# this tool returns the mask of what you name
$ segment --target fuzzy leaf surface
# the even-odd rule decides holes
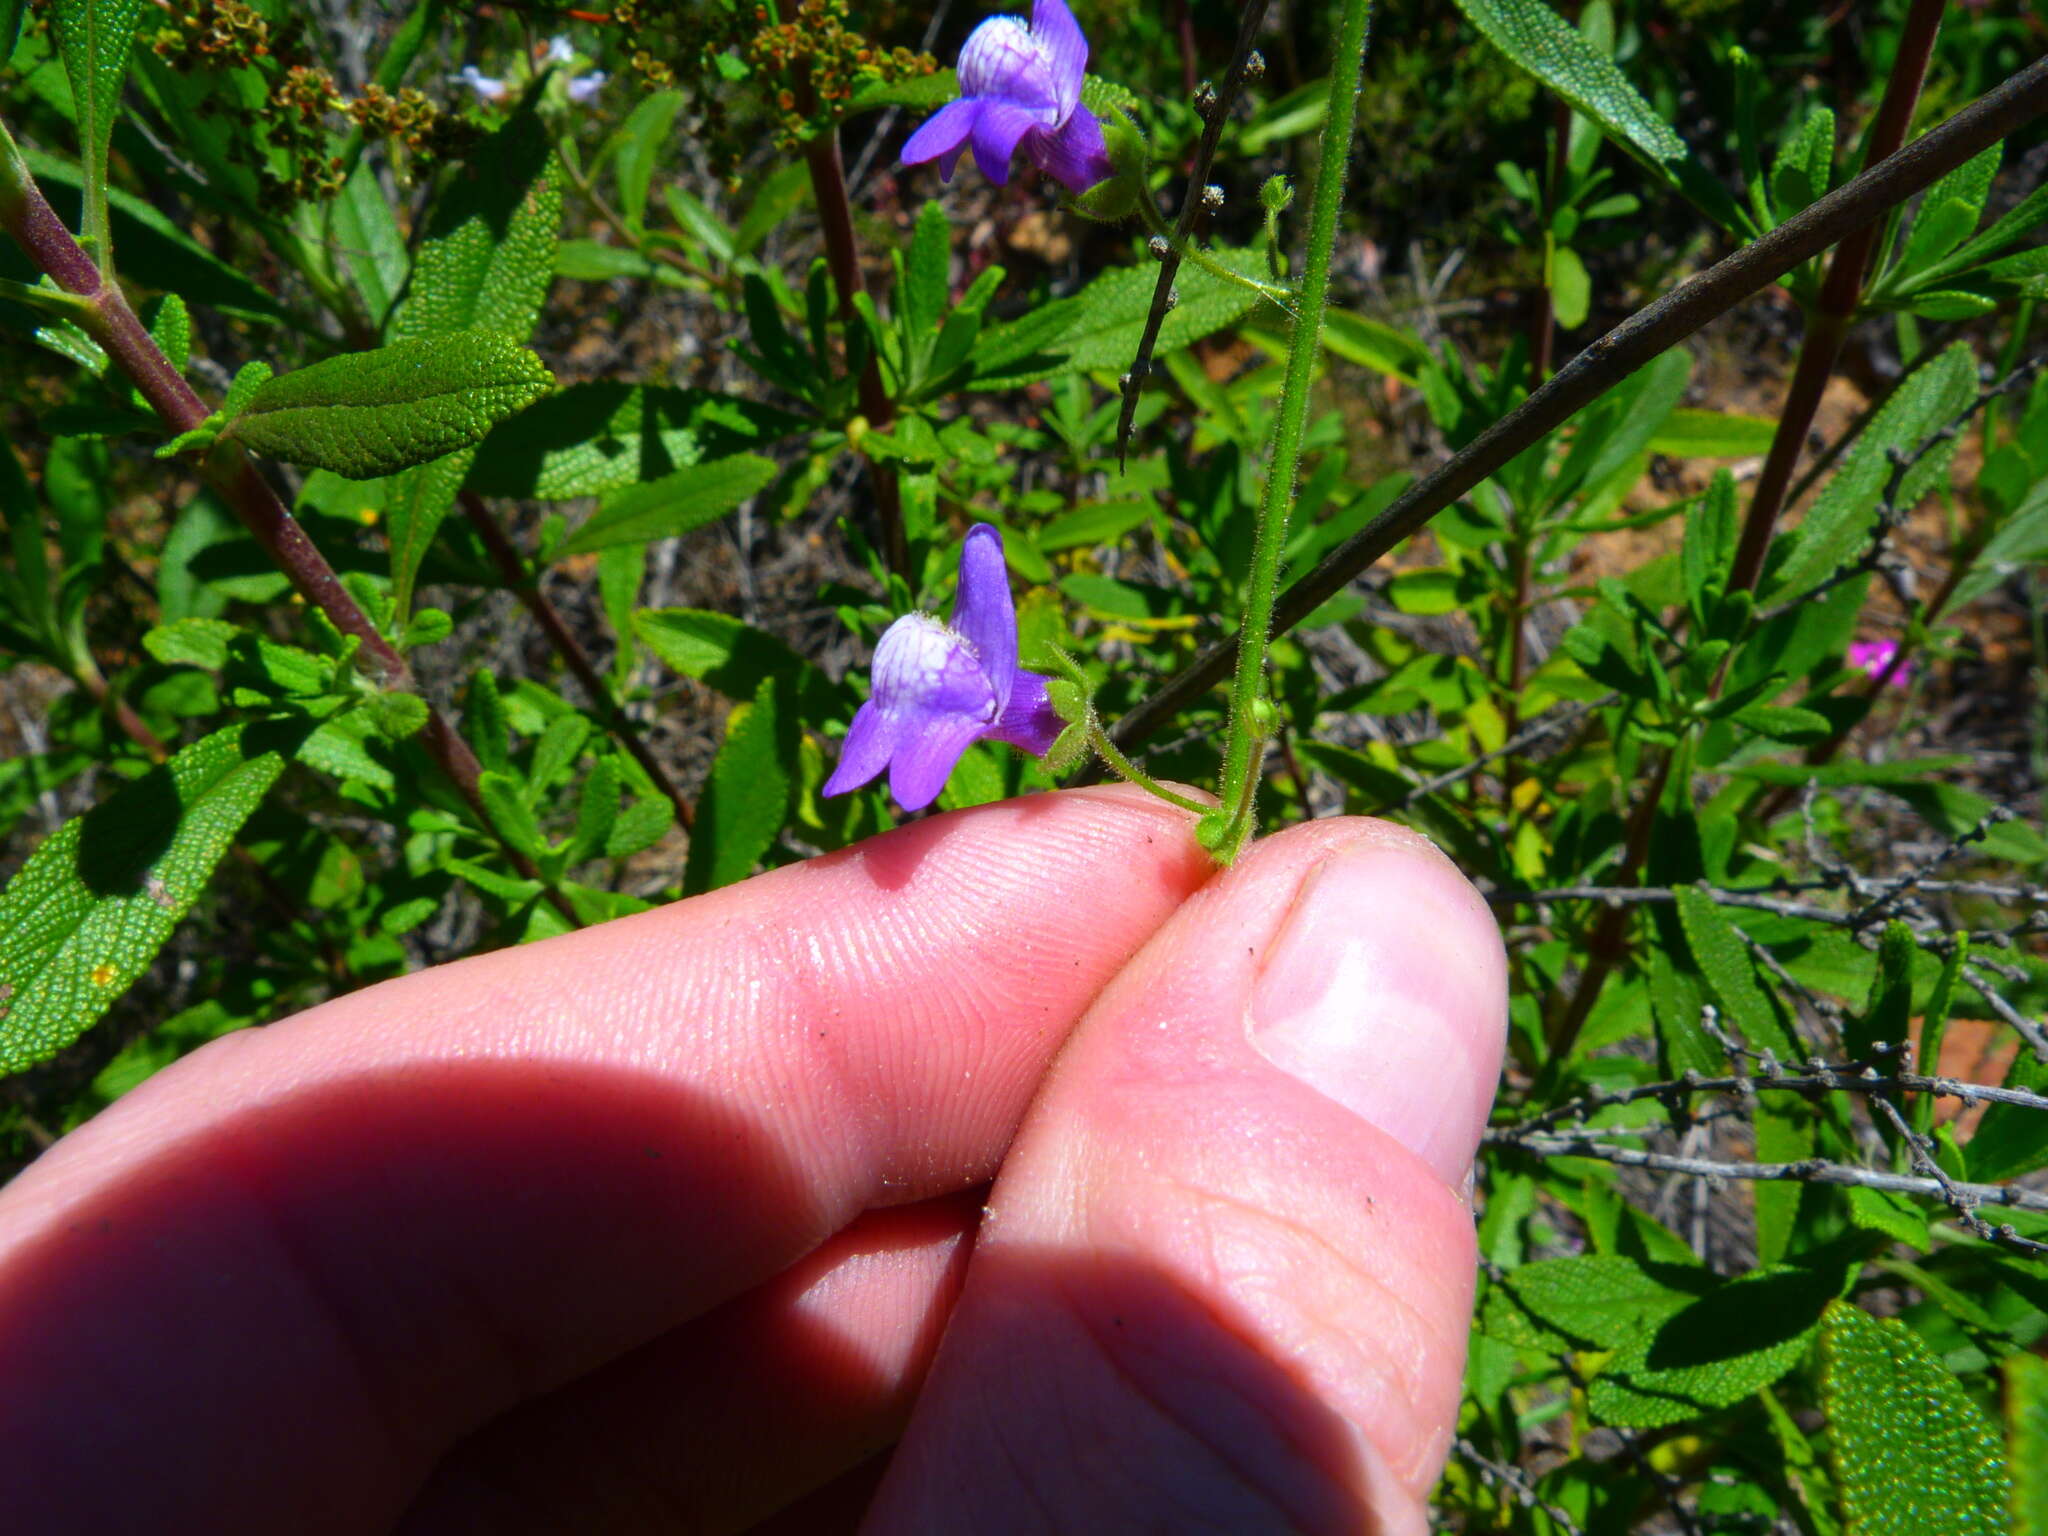
[[[47,837],[0,894],[0,1073],[15,1073],[47,1059],[82,1034],[144,972],[204,888],[219,860],[281,772],[303,727],[237,724],[196,742],[86,814],[68,821]]]
[[[375,478],[418,466],[482,441],[494,424],[532,404],[550,390],[553,376],[535,353],[509,336],[489,331],[468,331],[446,336],[420,338],[325,360],[263,382],[222,433],[268,456],[328,470],[351,479]]]
[[[1829,1420],[1829,1439],[1849,1531],[1858,1536],[1992,1536],[2007,1529],[2008,1479],[2003,1449],[1994,1430],[1943,1363],[1911,1329],[1898,1319],[1878,1319],[1848,1301],[1831,1302],[1821,1332],[1822,1406]]]

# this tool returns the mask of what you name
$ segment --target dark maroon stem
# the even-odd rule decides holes
[[[1789,484],[1859,303],[1880,224],[1873,220],[1847,232],[1834,252],[1813,311],[1768,455],[1750,504],[1729,578],[1730,591],[1753,591],[1759,581]],[[1915,110],[1946,0],[1913,0],[1867,147],[1864,169],[1873,170],[1901,150]],[[1561,1063],[1571,1050],[1609,976],[1623,958],[1630,913],[1618,905],[1602,911],[1589,938],[1586,966],[1566,1011],[1549,1040],[1552,1064]],[[1641,879],[1656,811],[1672,770],[1673,753],[1666,752],[1654,771],[1651,785],[1632,818],[1618,884],[1631,887]],[[1709,694],[1718,698],[1726,673],[1725,664],[1713,681]]]
[[[693,808],[642,736],[637,723],[624,711],[603,674],[599,671],[544,592],[535,575],[480,496],[465,489],[459,499],[465,515],[506,584],[521,601],[596,706],[605,714],[609,729],[674,805],[679,822],[686,830],[694,826]]]
[[[1730,591],[1753,590],[1757,584],[1792,477],[1857,307],[1880,226],[1874,221],[1847,233],[1835,251],[1820,290],[1778,424],[1748,510],[1729,581]],[[1946,0],[1913,0],[1881,105],[1872,126],[1865,161],[1866,170],[1880,164],[1901,149],[1916,106]]]
[[[867,291],[857,248],[837,128],[829,125],[805,142],[804,153],[842,323],[850,339],[860,322],[854,299]],[[893,464],[872,458],[867,461],[887,567],[906,581],[912,581],[897,478]],[[894,419],[894,404],[887,392],[873,347],[856,383],[861,411],[871,428],[887,428]],[[792,92],[798,113],[814,119],[819,106],[806,68],[800,63],[792,73]]]
[[[1347,539],[1282,594],[1275,608],[1276,634],[1296,626],[1368,567],[1505,464],[1639,368],[1800,264],[1843,240],[2048,108],[2048,57],[2023,68],[1972,105],[1754,242],[1750,243],[1641,311],[1580,352],[1523,403],[1449,459],[1420,477],[1369,525]],[[1188,666],[1115,724],[1110,738],[1128,751],[1228,674],[1238,640],[1234,632],[1205,647]]]
[[[156,344],[118,287],[108,281],[57,216],[20,163],[11,141],[0,148],[15,164],[0,174],[0,225],[61,288],[87,302],[75,320],[109,355],[173,432],[192,431],[209,417],[205,405]],[[254,463],[240,449],[231,447],[209,455],[200,468],[308,604],[319,609],[340,633],[356,637],[365,669],[386,690],[418,692],[409,665],[350,594]],[[481,766],[467,742],[431,703],[419,739],[484,828],[496,835],[512,866],[526,879],[541,879],[531,859],[499,837],[479,791]],[[581,923],[567,900],[550,886],[548,899],[574,925]]]

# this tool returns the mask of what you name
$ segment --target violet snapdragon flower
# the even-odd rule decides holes
[[[950,625],[922,612],[899,617],[882,635],[873,654],[871,695],[851,721],[838,766],[822,789],[828,797],[861,787],[888,768],[891,794],[904,810],[920,810],[937,798],[956,762],[974,741],[994,738],[1043,756],[1064,728],[1049,700],[1046,677],[1018,668],[1016,619],[998,530],[984,523],[971,530],[963,544],[957,596]]]
[[[1089,44],[1063,0],[1034,0],[1031,23],[1004,14],[985,19],[966,40],[956,61],[962,95],[925,122],[906,143],[901,158],[908,165],[938,159],[942,180],[950,181],[963,146],[970,143],[977,166],[992,183],[1006,185],[1013,156],[1020,147],[1039,168],[1078,195],[1113,175],[1100,122],[1080,101]]]
[[[1851,642],[1848,653],[1849,664],[1873,677],[1882,677],[1891,666],[1900,644],[1894,639]],[[1913,666],[1909,661],[1899,665],[1888,680],[1888,686],[1902,688],[1909,684],[1913,675]]]

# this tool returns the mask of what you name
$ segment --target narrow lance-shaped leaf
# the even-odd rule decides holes
[[[92,811],[65,824],[48,837],[0,894],[0,1073],[18,1072],[54,1054],[82,1034],[145,970],[202,890],[235,836],[279,775],[304,725],[234,725],[199,740]]]
[[[145,0],[55,0],[50,17],[58,48],[71,88],[85,174],[83,234],[93,256],[105,270],[111,268],[107,215],[106,169],[111,135],[139,21],[145,9]]]
[[[426,337],[329,359],[261,383],[221,433],[267,455],[360,480],[386,475],[429,462],[481,441],[493,425],[547,394],[553,377],[535,353],[499,332],[471,331],[444,337]]]
[[[2008,1475],[1998,1437],[1948,1368],[1907,1325],[1896,1319],[1877,1319],[1851,1303],[1831,1302],[1821,1331],[1822,1406],[1828,1417],[1829,1441],[1849,1528],[1857,1536],[1993,1536],[2007,1530]]]
[[[735,706],[728,717],[725,738],[715,759],[699,805],[687,862],[684,888],[692,893],[724,886],[745,877],[774,842],[786,815],[794,754],[794,721],[781,721],[775,678],[762,679],[750,703]]]
[[[558,558],[684,533],[721,517],[766,485],[775,473],[775,462],[756,455],[743,454],[681,469],[658,480],[625,489],[608,498],[601,509],[552,553]]]

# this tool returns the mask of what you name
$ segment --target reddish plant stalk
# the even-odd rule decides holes
[[[0,224],[34,262],[66,292],[84,301],[72,317],[124,372],[173,433],[196,429],[211,413],[151,337],[117,285],[110,282],[53,211],[7,139],[0,151],[13,164],[0,171]],[[383,636],[248,456],[237,447],[210,453],[200,469],[309,605],[318,608],[341,633],[358,638],[361,663],[381,688],[393,691],[419,691],[405,657]],[[540,880],[536,865],[499,835],[479,792],[481,767],[472,750],[441,712],[429,703],[427,721],[419,733],[422,746],[455,787],[480,824],[498,840],[510,863],[524,878]],[[581,924],[567,900],[550,886],[548,900],[573,924]]]
[[[837,127],[828,126],[805,142],[804,153],[825,246],[826,262],[834,283],[840,318],[850,340],[860,322],[854,299],[867,291],[858,254]],[[894,465],[869,457],[869,478],[874,494],[885,559],[889,569],[910,582],[910,563],[902,516],[900,492]],[[894,420],[894,403],[886,391],[876,351],[871,347],[856,384],[861,411],[871,428],[886,428]],[[819,108],[806,65],[799,63],[792,72],[792,94],[797,112],[813,119]]]
[[[1747,513],[1730,578],[1731,592],[1755,589],[1791,480],[1828,380],[1832,374],[1858,304],[1881,224],[1872,222],[1848,233],[1834,251],[1812,313],[1783,409]],[[1913,0],[1879,110],[1870,131],[1865,168],[1881,163],[1901,148],[1917,104],[1946,0]]]

